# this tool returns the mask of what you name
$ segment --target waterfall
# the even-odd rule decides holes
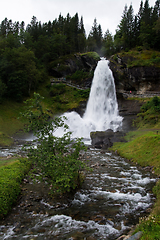
[[[84,116],[81,118],[79,114],[73,111],[73,112],[62,114],[67,118],[66,123],[69,127],[69,131],[73,132],[73,137],[81,137],[86,139],[90,139],[90,131],[104,131],[108,129],[115,131],[122,125],[122,118],[123,117],[119,116],[114,80],[112,73],[108,66],[109,60],[101,59],[98,63],[94,73],[94,77],[93,79],[90,93],[89,98]],[[63,134],[62,129],[56,130],[56,135],[59,136]]]

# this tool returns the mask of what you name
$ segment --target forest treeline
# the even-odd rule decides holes
[[[0,100],[5,97],[9,98],[13,98],[19,101],[25,96],[29,96],[31,90],[36,88],[39,84],[45,80],[49,74],[53,61],[62,56],[79,52],[84,52],[95,51],[104,56],[109,56],[122,50],[126,51],[132,48],[140,46],[153,49],[160,50],[160,0],[156,1],[153,7],[149,7],[149,1],[147,0],[145,2],[141,1],[138,13],[134,16],[134,11],[132,5],[128,7],[125,5],[121,20],[116,30],[116,33],[113,37],[108,28],[103,36],[101,25],[94,19],[93,25],[88,36],[86,34],[82,16],[80,20],[77,12],[72,18],[69,13],[64,18],[60,13],[58,19],[44,23],[37,21],[37,17],[33,16],[31,21],[25,28],[25,23],[14,22],[5,18],[0,25]]]

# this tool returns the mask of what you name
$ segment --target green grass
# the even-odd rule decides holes
[[[24,176],[29,170],[31,166],[31,162],[27,159],[19,159],[15,160],[11,159],[7,162],[7,160],[1,160],[0,158],[1,163],[0,168],[0,218],[3,218],[11,209],[13,205],[16,201],[18,196],[19,195],[21,190],[20,185],[21,182],[24,177]],[[1,162],[4,161],[3,163]]]
[[[160,133],[158,134],[155,132],[150,131],[146,133],[146,132],[139,131],[134,135],[132,135],[132,140],[128,142],[124,143],[118,143],[114,144],[113,150],[118,150],[118,153],[122,156],[134,162],[136,162],[142,166],[154,166],[154,170],[156,174],[160,174]]]
[[[0,133],[0,146],[2,147],[6,147],[12,145],[14,142],[13,138],[12,138],[5,134],[1,132]]]
[[[0,167],[9,165],[11,163],[15,162],[16,157],[15,159],[15,157],[9,158],[3,157],[5,158],[1,157],[0,158]]]
[[[160,67],[160,53],[159,51],[147,50],[143,49],[139,47],[140,48],[134,49],[133,49],[127,52],[123,52],[119,53],[119,56],[123,58],[124,56],[127,60],[128,57],[127,65],[128,69],[129,67],[142,66],[151,66]]]
[[[19,103],[12,101],[8,100],[4,100],[2,104],[0,104],[0,130],[1,134],[3,133],[10,136],[16,133],[19,129],[23,129],[24,127],[24,123],[17,119],[19,115],[19,112],[22,111],[23,107],[23,103]]]

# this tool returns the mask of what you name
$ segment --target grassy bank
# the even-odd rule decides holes
[[[8,160],[0,158],[0,219],[6,215],[11,209],[13,205],[16,201],[18,196],[20,193],[21,189],[20,185],[24,176],[29,170],[31,166],[31,162],[26,159],[12,159]]]
[[[153,99],[149,102],[146,102],[142,107],[141,112],[138,116],[136,124],[141,127],[137,131],[129,132],[126,137],[127,142],[123,143],[115,143],[111,150],[117,151],[117,153],[123,157],[128,159],[135,163],[137,163],[144,167],[150,166],[150,168],[159,178],[160,174],[160,128],[156,128],[160,125],[160,116],[159,105],[154,105],[153,103],[155,99]],[[160,230],[160,179],[156,185],[153,189],[153,191],[156,196],[156,202],[154,206],[150,215],[145,218],[141,219],[139,224],[136,229],[136,231],[143,231],[143,235],[140,239],[147,240],[151,240],[155,239],[156,240],[160,239],[160,234],[159,236]]]

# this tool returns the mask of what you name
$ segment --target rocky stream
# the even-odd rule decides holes
[[[155,184],[157,180],[150,168],[142,168],[115,154],[107,150],[97,149],[89,144],[87,152],[81,152],[80,158],[85,161],[92,170],[85,173],[85,179],[81,188],[69,194],[51,197],[49,193],[50,187],[46,182],[33,181],[30,175],[25,178],[21,186],[22,190],[16,204],[6,218],[0,221],[0,240],[20,240],[24,239],[31,240],[57,239],[62,240],[107,240],[124,239],[139,221],[139,218],[149,213],[154,202],[155,198],[152,192],[152,188]],[[137,112],[140,107],[136,101],[132,101],[132,107],[126,104],[130,103],[124,100],[118,103],[121,114],[125,118],[119,117],[118,106],[116,100],[113,77],[110,71],[106,70],[107,64],[103,62],[99,73],[97,70],[98,84],[101,77],[103,81],[103,85],[95,86],[95,90],[92,89],[92,94],[96,94],[96,102],[92,109],[92,104],[89,105],[88,111],[82,120],[77,114],[70,114],[72,118],[70,120],[71,125],[76,127],[81,133],[85,134],[95,130],[97,131],[111,128],[115,131],[117,126],[121,125],[125,134],[131,126],[131,123]],[[18,140],[14,148],[10,149],[0,149],[2,156],[10,156],[20,153],[23,142]],[[82,124],[75,125],[77,117]],[[129,109],[132,109],[132,114],[129,113]],[[109,85],[108,80],[113,80]],[[99,109],[100,105],[103,110]],[[93,95],[93,103],[95,98]],[[108,94],[105,90],[108,89]],[[109,99],[106,100],[107,95]],[[83,125],[82,129],[79,127]]]
[[[111,152],[88,148],[87,152],[81,152],[81,158],[85,160],[92,170],[87,173],[82,188],[73,193],[68,194],[51,198],[49,194],[49,187],[47,183],[34,182],[30,176],[26,176],[22,184],[22,191],[17,203],[7,217],[0,222],[0,239],[4,240],[6,239],[11,240],[15,239],[19,240],[24,239],[33,240],[50,239],[67,239],[71,240],[80,239],[92,240],[97,239],[116,239],[122,235],[126,235],[138,222],[140,217],[149,213],[155,199],[151,191],[156,181],[155,176],[146,168],[141,168],[135,165]]]

